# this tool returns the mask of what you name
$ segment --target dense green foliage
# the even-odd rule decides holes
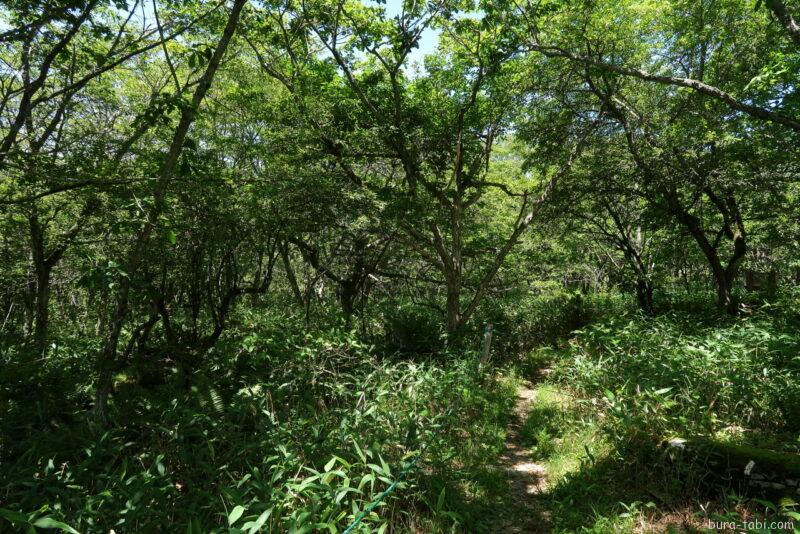
[[[668,440],[701,436],[722,444],[730,444],[757,454],[772,451],[796,455],[800,447],[797,425],[798,365],[797,307],[796,296],[741,318],[714,317],[692,310],[692,303],[685,301],[673,311],[654,318],[630,313],[606,316],[594,324],[577,331],[569,343],[557,349],[543,348],[531,354],[528,366],[550,366],[554,370],[537,389],[536,403],[525,420],[524,435],[536,459],[546,464],[551,483],[548,493],[555,532],[583,532],[633,531],[642,524],[659,531],[699,529],[707,525],[707,521],[797,520],[791,500],[746,500],[740,486],[723,481],[724,473],[705,457],[680,462],[665,444]]]
[[[726,322],[704,318],[682,312],[671,313],[650,319],[619,317],[599,323],[579,333],[568,367],[563,370],[564,379],[593,394],[604,392],[609,415],[618,420],[618,439],[627,440],[668,438],[677,433],[700,435],[730,432],[755,432],[776,438],[779,432],[788,434],[787,446],[793,446],[791,436],[800,430],[797,410],[800,404],[798,319],[795,300],[760,310],[751,316]],[[641,432],[646,436],[630,435],[630,431]]]
[[[390,521],[394,528],[409,528],[421,519],[407,511],[410,503],[431,508],[441,492],[502,446],[503,412],[508,410],[513,386],[486,387],[489,383],[477,384],[468,362],[450,361],[447,369],[429,364],[381,360],[354,338],[334,330],[317,336],[285,337],[275,325],[259,323],[257,332],[227,345],[184,379],[174,378],[159,387],[142,387],[132,376],[115,376],[115,395],[126,410],[115,417],[117,426],[100,432],[78,422],[69,397],[91,383],[75,384],[74,376],[88,376],[83,363],[55,356],[52,365],[41,367],[36,379],[62,389],[51,393],[60,402],[47,405],[40,401],[36,415],[27,412],[36,401],[25,401],[23,394],[6,414],[21,420],[4,419],[4,435],[16,437],[3,453],[20,461],[3,469],[4,479],[18,481],[4,489],[4,508],[40,511],[38,517],[57,517],[81,531],[152,532],[198,523],[205,532],[213,525],[231,525],[248,531],[258,524],[271,531],[333,528],[351,519],[371,501],[424,444],[427,464],[424,474],[416,471],[402,483],[404,504],[393,494],[379,516],[365,522],[375,528]],[[72,382],[52,375],[71,366]],[[12,429],[28,426],[29,439]]]
[[[494,0],[7,0],[0,13],[0,530],[90,532],[344,532],[493,532],[535,508],[543,530],[627,531],[657,525],[677,510],[742,518],[757,513],[799,519],[791,501],[742,488],[698,461],[677,468],[664,452],[664,441],[702,439],[774,454],[798,455],[800,427],[800,320],[797,291],[800,275],[800,6],[796,0],[544,0],[513,2]],[[536,507],[524,506],[502,465],[520,418],[517,390],[530,380],[542,397],[521,426],[525,446],[550,471]]]

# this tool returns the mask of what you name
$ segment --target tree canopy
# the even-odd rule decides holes
[[[320,332],[335,331],[381,354],[442,359],[480,344],[493,324],[496,349],[515,355],[546,339],[549,326],[530,319],[523,303],[559,292],[566,310],[580,310],[588,296],[616,294],[647,318],[669,310],[677,292],[703,296],[702,313],[740,316],[794,288],[800,279],[800,4],[793,0],[512,0],[189,0],[8,0],[0,8],[0,346],[9,436],[26,426],[19,399],[33,382],[46,389],[50,368],[79,373],[81,386],[53,393],[38,410],[50,414],[61,401],[95,429],[121,428],[127,403],[144,403],[150,393],[125,394],[124,381],[206,391],[212,407],[218,403],[210,371],[224,368],[230,391],[250,387],[243,355],[261,338],[275,376],[283,353],[303,353]],[[0,443],[0,464],[21,457],[23,451]],[[291,524],[274,518],[276,531],[301,529],[296,516]],[[261,514],[247,528],[257,532],[269,519]],[[331,533],[345,521],[330,511]]]

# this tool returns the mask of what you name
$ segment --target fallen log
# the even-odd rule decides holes
[[[800,495],[800,454],[781,452],[745,445],[726,442],[704,437],[684,438],[671,438],[664,441],[662,446],[672,461],[700,461],[718,478],[725,482],[739,485],[742,489],[751,488],[765,494],[786,496],[787,494]]]

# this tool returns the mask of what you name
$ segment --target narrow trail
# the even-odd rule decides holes
[[[534,533],[551,533],[550,517],[541,497],[547,486],[547,473],[543,466],[533,461],[528,449],[522,442],[521,430],[531,406],[535,401],[536,392],[531,388],[531,384],[526,382],[520,386],[512,420],[507,431],[505,452],[501,455],[499,466],[505,473],[512,504],[512,508],[507,515],[500,532],[527,534]]]

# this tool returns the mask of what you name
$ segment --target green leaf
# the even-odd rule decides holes
[[[272,507],[261,514],[255,522],[249,523],[244,526],[245,527],[249,526],[248,534],[255,534],[266,522],[272,511]]]
[[[198,518],[195,517],[191,519],[187,526],[187,534],[203,534],[203,532]]]
[[[245,508],[240,505],[236,505],[227,517],[229,527],[230,526],[233,525],[243,514],[245,512]]]
[[[0,508],[0,516],[8,520],[13,524],[20,523],[28,523],[27,516],[19,512],[14,511],[6,509]]]
[[[324,466],[324,470],[326,473],[330,471],[334,466],[336,462],[336,458],[334,457]]]
[[[358,442],[353,438],[353,442],[355,450],[362,462],[366,463],[367,459]]]
[[[383,469],[383,471],[386,475],[391,476],[391,470],[389,466],[384,460],[381,455],[380,457],[379,455],[379,460]]]
[[[79,532],[70,526],[62,522],[55,520],[50,517],[42,517],[33,522],[33,526],[44,529],[60,529],[71,534],[80,534]]]
[[[762,505],[766,508],[774,512],[777,512],[777,506],[773,503],[772,502],[760,499],[753,499],[753,501]]]

